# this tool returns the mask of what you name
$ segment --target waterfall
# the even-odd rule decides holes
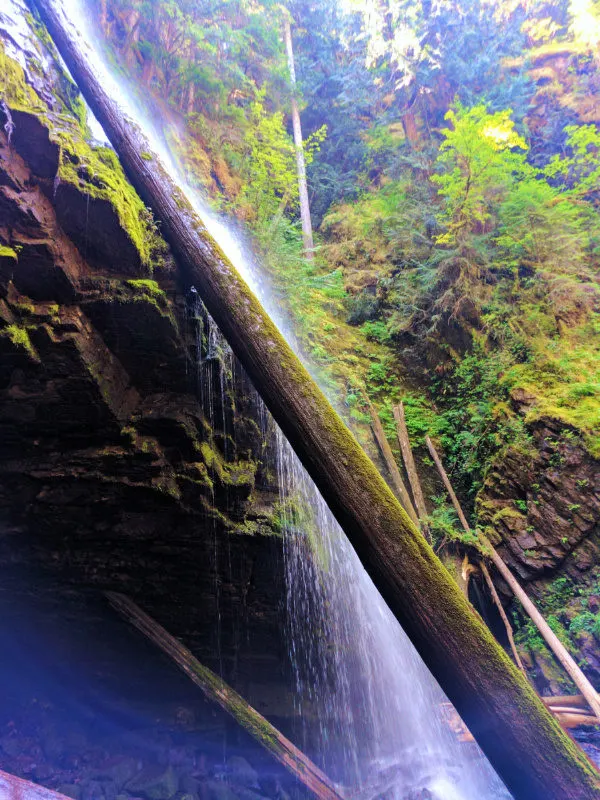
[[[398,800],[429,797],[438,800],[499,800],[510,796],[477,746],[459,743],[443,717],[452,708],[368,576],[344,534],[293,451],[262,406],[261,423],[276,436],[276,466],[280,487],[279,516],[284,538],[290,660],[294,669],[297,708],[302,725],[296,736],[299,745],[335,779],[367,800],[380,794]],[[63,0],[63,8],[73,32],[86,42],[88,56],[105,88],[148,138],[149,145],[185,191],[213,237],[229,257],[293,347],[294,337],[282,320],[265,279],[226,223],[209,211],[204,201],[187,183],[162,131],[155,130],[155,115],[116,72],[112,72],[88,24],[92,17],[77,0]],[[211,363],[218,359],[222,409],[231,369],[226,367],[231,355],[210,318],[206,327],[198,323],[196,349],[198,392],[207,415],[214,415],[212,383],[215,374]],[[97,123],[92,128],[97,139],[104,137]]]

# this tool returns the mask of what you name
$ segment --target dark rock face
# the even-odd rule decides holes
[[[597,461],[569,427],[553,419],[542,419],[533,426],[533,452],[522,452],[510,447],[502,459],[488,475],[479,500],[479,520],[492,526],[503,558],[523,580],[534,581],[556,573],[558,569],[577,581],[600,560],[600,474]]]
[[[16,629],[28,623],[32,602],[40,626],[57,631],[63,657],[76,650],[76,637],[89,637],[98,618],[113,613],[101,601],[103,590],[117,590],[129,595],[265,713],[288,716],[282,620],[281,543],[273,522],[273,487],[261,460],[265,438],[254,421],[256,398],[239,367],[222,380],[223,364],[206,354],[207,319],[192,306],[172,266],[149,276],[116,208],[105,200],[91,201],[84,185],[56,181],[59,158],[56,142],[37,116],[9,108],[14,126],[10,142],[3,128],[0,136],[0,602],[3,617]],[[72,612],[71,633],[59,621]],[[48,84],[39,101],[54,97]]]
[[[594,684],[600,685],[600,472],[598,463],[572,428],[556,420],[544,417],[532,425],[532,448],[526,452],[509,447],[488,475],[478,501],[478,515],[503,558],[541,608]],[[533,638],[527,634],[522,640],[522,655],[541,692],[554,694],[569,693],[574,690],[562,670],[532,628]],[[497,578],[507,605],[514,608],[525,633],[527,621],[515,605],[510,590]]]

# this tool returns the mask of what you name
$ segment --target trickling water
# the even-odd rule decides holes
[[[4,100],[0,102],[0,107],[5,116],[6,120],[4,126],[4,130],[6,134],[7,138],[7,142],[9,146],[10,146],[13,133],[15,129],[15,125],[10,111]]]
[[[277,467],[280,489],[280,513],[285,545],[290,657],[296,675],[296,701],[302,728],[297,734],[298,743],[314,757],[336,781],[354,788],[373,789],[371,797],[385,790],[398,800],[426,788],[436,800],[495,800],[509,796],[487,761],[473,745],[468,752],[455,739],[441,717],[444,696],[361,565],[350,544],[282,434],[277,430]],[[71,27],[83,37],[96,73],[107,91],[149,138],[149,146],[173,175],[203,219],[207,229],[230,258],[293,346],[293,338],[282,322],[265,281],[225,223],[210,212],[200,197],[188,186],[163,136],[153,128],[152,115],[103,61],[86,20],[91,19],[76,0],[62,0]],[[222,409],[230,373],[223,365],[230,356],[210,318],[206,328],[198,323],[196,335],[198,393],[208,418],[214,417],[212,360],[220,358],[219,374]],[[270,426],[263,406],[260,417],[265,430]],[[203,318],[198,300],[193,312],[197,319]],[[101,136],[97,123],[93,128],[97,139]]]
[[[284,512],[287,583],[291,631],[291,656],[296,666],[297,697],[306,718],[307,750],[322,754],[324,767],[333,778],[347,785],[389,787],[390,797],[403,798],[412,790],[429,789],[438,800],[479,800],[506,796],[502,785],[481,755],[469,759],[443,719],[443,705],[447,700],[369,578],[349,542],[284,437],[278,432],[278,466]],[[318,742],[314,744],[315,726],[310,722],[315,714],[320,722],[316,727]]]

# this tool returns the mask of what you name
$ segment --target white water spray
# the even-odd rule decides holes
[[[460,745],[443,720],[443,710],[449,704],[392,613],[388,609],[333,516],[282,434],[277,430],[277,466],[281,495],[281,517],[284,536],[290,635],[290,657],[296,674],[296,702],[303,729],[297,732],[298,743],[336,780],[368,799],[383,794],[396,800],[419,797],[440,800],[498,800],[510,797],[477,746]],[[215,216],[188,183],[166,142],[164,131],[156,130],[150,112],[121,78],[112,73],[88,24],[90,17],[78,0],[63,0],[63,8],[73,34],[85,43],[86,54],[105,90],[141,129],[152,149],[186,194],[213,237],[234,264],[293,347],[294,337],[283,321],[266,282],[226,223]],[[217,353],[218,342],[209,330],[211,356]],[[105,138],[97,124],[93,123],[94,136]]]

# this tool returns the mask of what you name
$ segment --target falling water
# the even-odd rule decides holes
[[[473,744],[468,750],[455,739],[442,717],[448,702],[369,578],[348,541],[281,432],[275,430],[280,493],[280,515],[284,538],[288,606],[290,657],[296,676],[296,702],[303,729],[297,732],[298,743],[314,757],[336,781],[355,790],[362,789],[366,798],[382,793],[399,800],[427,789],[434,800],[497,800],[510,797],[487,761]],[[113,74],[101,56],[102,45],[96,42],[86,22],[91,18],[77,0],[62,0],[71,30],[87,44],[87,55],[105,89],[149,139],[149,146],[162,160],[204,220],[207,229],[230,258],[293,346],[293,336],[286,330],[265,281],[226,224],[211,213],[197,193],[188,186],[162,132],[155,131],[151,113],[124,84],[124,77]],[[231,358],[213,323],[198,331],[198,382],[203,404],[212,403],[213,370],[208,363],[217,357]],[[227,369],[219,368],[222,396],[226,390]],[[263,407],[262,420],[266,427],[277,428],[269,422]],[[104,136],[97,122],[93,128],[96,138]],[[215,410],[206,408],[209,417]]]

